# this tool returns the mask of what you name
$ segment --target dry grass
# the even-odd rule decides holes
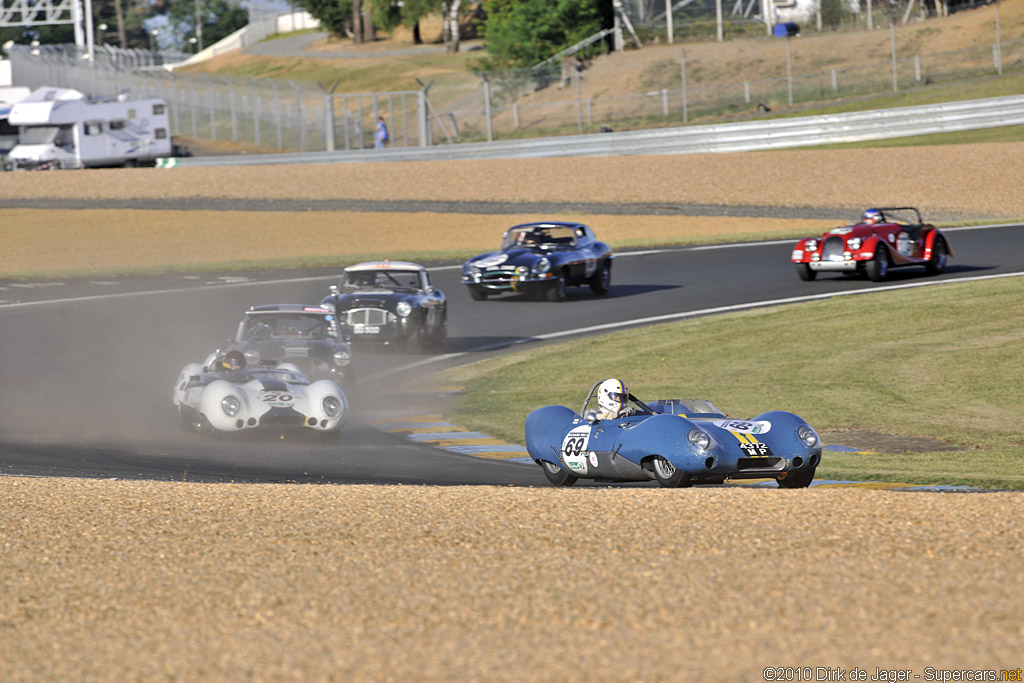
[[[187,200],[199,198],[434,200],[457,202],[477,200],[603,203],[749,205],[848,208],[852,217],[868,205],[917,205],[927,219],[937,214],[975,220],[1024,217],[1024,163],[1024,143],[966,145],[900,149],[821,150],[591,159],[582,158],[223,167],[164,169],[117,169],[41,174],[5,174],[0,198],[45,201],[51,197],[109,200],[135,198]],[[281,260],[286,265],[343,263],[349,256],[387,256],[396,249],[439,257],[494,247],[502,230],[515,222],[564,216],[314,212],[252,212],[92,210],[71,211],[0,209],[0,235],[5,245],[0,272],[8,276],[21,274],[196,267]],[[618,245],[661,244],[691,241],[726,241],[737,236],[795,234],[821,228],[820,222],[757,218],[622,216],[573,215],[564,217],[589,222],[603,239]],[[343,251],[323,252],[323,235],[335,235],[334,244],[350,245]]]
[[[278,266],[332,265],[411,254],[448,258],[460,253],[478,253],[498,247],[503,230],[513,224],[552,216],[333,212],[274,213],[270,212],[88,210],[52,211],[10,209],[2,212],[0,238],[6,246],[0,265],[0,275],[16,276],[50,274],[138,272],[276,262]],[[572,216],[598,229],[601,238],[616,244],[679,243],[710,237],[725,239],[738,235],[812,232],[820,224],[804,220],[630,216]]]
[[[497,201],[741,204],[746,205],[846,207],[855,210],[868,205],[896,203],[918,205],[925,213],[941,211],[982,216],[1024,215],[1024,196],[1016,190],[1024,185],[1024,143],[992,143],[966,146],[938,146],[897,149],[815,150],[722,154],[460,161],[399,162],[177,168],[173,169],[116,169],[46,174],[8,174],[0,188],[0,198],[90,198],[94,199],[226,197],[274,199],[333,199]]]

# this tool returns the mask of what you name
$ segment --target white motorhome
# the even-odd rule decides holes
[[[17,127],[9,123],[8,117],[13,104],[25,98],[31,92],[29,88],[0,85],[0,162],[4,161],[7,154],[18,142],[18,132]],[[0,83],[4,82],[3,77],[0,73]],[[8,62],[0,62],[1,65]]]
[[[13,106],[9,114],[9,124],[19,127],[19,142],[9,153],[8,160],[16,169],[72,168],[154,165],[157,158],[172,156],[172,147],[166,104],[161,98],[132,99],[123,95],[114,100],[99,100],[87,97],[77,90],[47,87],[36,90]]]

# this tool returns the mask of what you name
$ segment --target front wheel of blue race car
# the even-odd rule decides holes
[[[554,282],[550,285],[547,291],[547,297],[549,301],[556,302],[562,302],[566,297],[568,284],[566,275],[564,271],[559,271],[555,276]]]
[[[688,487],[691,485],[689,475],[684,471],[677,468],[666,459],[660,456],[654,456],[652,464],[654,473],[657,481],[662,488],[673,488]]]
[[[603,295],[607,294],[610,288],[611,276],[611,269],[609,261],[605,261],[589,279],[589,286],[593,293],[597,295]]]
[[[560,487],[568,487],[574,485],[579,479],[557,465],[546,461],[541,461],[541,467],[546,477],[552,485]]]
[[[813,480],[815,473],[815,469],[810,469],[812,470],[796,473],[791,472],[776,478],[780,488],[786,488],[790,489],[801,488],[807,488]]]

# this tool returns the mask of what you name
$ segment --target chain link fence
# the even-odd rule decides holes
[[[314,83],[272,79],[237,78],[167,70],[168,55],[97,48],[95,62],[90,63],[72,46],[49,46],[28,50],[15,45],[11,55],[15,81],[33,87],[47,86],[76,89],[92,97],[113,98],[123,93],[163,98],[168,104],[172,134],[206,140],[240,143],[271,151],[308,151],[373,148],[376,118],[385,116],[389,131],[388,146],[418,146],[430,143],[421,91],[333,94]]]
[[[162,97],[169,105],[172,133],[181,136],[251,145],[266,151],[354,150],[372,148],[376,118],[384,117],[390,133],[387,145],[400,147],[685,124],[695,121],[713,122],[757,115],[765,110],[847,99],[984,76],[1024,71],[1024,38],[956,51],[916,55],[773,78],[707,83],[687,71],[685,57],[636,67],[621,67],[628,77],[616,82],[643,83],[643,91],[608,93],[600,78],[592,78],[587,68],[590,59],[604,49],[602,41],[575,55],[527,69],[480,73],[476,79],[453,73],[422,84],[418,90],[371,93],[334,93],[314,83],[271,79],[234,78],[166,69],[167,55],[99,48],[91,64],[72,47],[11,48],[11,57],[16,84],[73,88],[92,96],[111,97],[124,93]]]

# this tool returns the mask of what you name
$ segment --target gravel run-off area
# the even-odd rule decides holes
[[[1019,493],[918,493],[848,489],[596,489],[571,491],[504,487],[419,487],[252,485],[0,478],[2,565],[0,590],[0,680],[606,680],[610,681],[761,680],[764,667],[901,668],[924,676],[926,668],[1015,669],[1022,664],[1024,517]]]
[[[0,477],[0,681],[247,680],[762,680],[765,667],[900,669],[1015,669],[1024,665],[1024,571],[1024,500],[1019,493],[918,493],[825,487],[790,491],[737,487],[686,489],[454,487],[248,485]],[[304,215],[236,212],[54,211],[44,208],[48,197],[99,199],[227,197],[477,201],[659,202],[860,208],[872,205],[904,205],[977,220],[1024,216],[1024,144],[890,150],[800,151],[731,155],[223,168],[146,169],[2,175],[0,199],[39,198],[39,209],[0,209],[1,271],[156,264],[217,248],[225,232],[261,231],[264,259],[298,238],[353,223],[366,236],[384,234],[381,218],[396,227],[381,247],[460,240],[472,233],[474,216],[439,214]],[[708,222],[698,217],[659,217],[654,231],[688,231]],[[488,244],[494,244],[503,217],[479,217]],[[622,230],[654,225],[620,215]]]

